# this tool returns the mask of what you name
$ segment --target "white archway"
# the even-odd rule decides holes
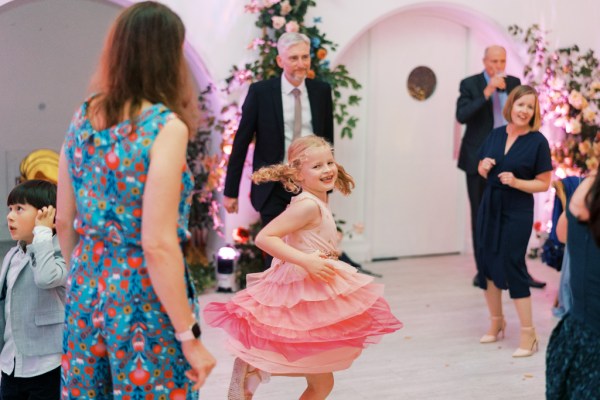
[[[374,66],[363,60],[372,58],[371,47],[365,43],[377,28],[392,20],[403,21],[412,18],[426,17],[463,27],[467,33],[465,52],[448,57],[447,63],[463,68],[463,73],[455,74],[451,81],[451,90],[446,92],[444,107],[451,115],[443,127],[446,137],[454,136],[455,148],[459,142],[463,127],[454,124],[453,114],[460,78],[483,71],[482,61],[484,48],[491,44],[501,44],[507,49],[509,64],[506,72],[518,76],[522,76],[523,64],[518,47],[505,29],[492,19],[466,6],[447,3],[428,2],[390,8],[380,15],[365,22],[340,49],[335,56],[335,63],[346,64],[353,75],[352,65],[358,67],[357,76],[368,76]],[[353,140],[336,140],[336,149],[343,164],[347,164],[357,180],[357,191],[347,199],[341,199],[337,196],[332,196],[332,208],[338,217],[351,223],[365,222],[365,235],[355,235],[344,244],[344,248],[354,257],[361,260],[379,257],[381,253],[375,249],[381,241],[375,238],[388,237],[398,234],[414,239],[416,232],[404,232],[382,231],[382,220],[390,222],[395,218],[383,218],[380,213],[398,213],[390,203],[387,210],[383,212],[381,197],[383,192],[376,190],[372,183],[387,171],[373,168],[381,159],[381,147],[373,154],[374,142],[385,141],[393,147],[396,139],[384,139],[379,135],[385,135],[385,129],[373,121],[382,117],[374,111],[375,103],[380,104],[387,101],[381,99],[382,91],[378,90],[374,80],[368,80],[361,93],[363,102],[358,110],[353,110],[360,120]],[[451,197],[456,206],[445,214],[454,216],[444,221],[459,227],[448,236],[460,239],[455,250],[440,245],[440,252],[469,251],[471,247],[466,210],[466,190],[461,189],[464,178],[456,168],[456,163],[449,159],[443,167],[453,173],[441,179],[445,182],[456,182]],[[396,199],[399,207],[406,203],[420,208],[410,196],[414,195],[401,187],[402,171],[397,169],[389,172],[391,186],[397,185],[400,189],[385,192],[384,197]],[[413,255],[436,254],[437,250],[417,250]],[[414,63],[409,53],[397,63]],[[431,231],[436,231],[436,221],[427,221],[425,213],[423,224],[431,223]],[[442,201],[441,198],[422,198],[423,203]],[[440,141],[435,144],[443,143],[450,152],[453,144]],[[388,102],[399,101],[394,95]],[[414,151],[424,151],[417,144]],[[390,76],[390,82],[401,78]],[[396,255],[411,255],[405,251]],[[392,252],[380,256],[394,256]],[[396,71],[402,70],[403,64]],[[419,173],[418,167],[414,173]]]
[[[108,27],[123,7],[134,3],[133,1],[117,0],[93,1],[47,0],[0,0],[0,54],[4,55],[0,68],[0,86],[4,95],[0,99],[0,118],[3,122],[2,131],[3,146],[0,157],[0,198],[5,198],[19,174],[19,162],[33,150],[41,148],[59,150],[72,116],[84,97],[89,95],[88,86],[96,65]],[[186,41],[184,50],[191,72],[198,87],[204,88],[213,81],[202,59],[191,45]],[[213,108],[219,109],[219,93],[209,95]],[[0,241],[9,239],[6,229],[0,229]],[[215,137],[213,141],[218,148],[219,138]]]
[[[521,55],[521,50],[511,37],[505,28],[492,18],[467,6],[452,3],[432,2],[421,2],[413,4],[392,8],[372,20],[356,22],[365,22],[347,42],[335,53],[334,64],[338,62],[359,38],[379,23],[398,14],[414,12],[449,20],[462,25],[479,35],[487,39],[489,44],[499,44],[505,46],[511,70],[514,75],[520,76],[524,66],[524,61]],[[482,59],[482,54],[473,54],[469,55],[478,62]]]
[[[210,83],[215,83],[203,60],[186,38],[184,45],[184,53],[190,67],[191,72],[195,80],[199,87],[204,87]],[[6,12],[12,7],[18,7],[20,2],[21,3],[29,0],[0,0],[0,13]],[[125,8],[136,3],[136,1],[130,0],[104,0],[105,2],[114,4]]]

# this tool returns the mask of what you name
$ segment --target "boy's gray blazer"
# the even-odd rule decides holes
[[[5,297],[11,296],[11,306],[10,313],[13,337],[18,351],[22,354],[28,356],[38,356],[58,353],[62,352],[62,344],[65,314],[65,288],[67,277],[66,266],[61,254],[57,238],[55,235],[52,241],[45,241],[27,246],[27,256],[23,257],[22,262],[17,266],[20,270],[12,289]],[[10,262],[15,253],[19,250],[19,246],[12,247],[5,257],[0,270],[0,294],[3,291]],[[0,352],[4,345],[5,315],[5,299],[0,298]]]

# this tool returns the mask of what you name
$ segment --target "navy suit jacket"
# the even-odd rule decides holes
[[[493,112],[493,107],[491,98],[486,100],[483,91],[487,84],[483,72],[466,78],[460,82],[460,95],[457,101],[456,114],[456,119],[462,124],[466,124],[466,130],[462,140],[458,160],[458,167],[469,174],[476,174],[479,161],[479,150],[485,139],[489,133],[493,128],[494,123]],[[509,94],[515,87],[520,85],[520,79],[510,75],[506,77],[506,90]]]
[[[255,144],[253,160],[253,172],[264,166],[284,162],[285,146],[281,77],[277,77],[253,83],[250,87],[242,108],[242,114],[239,126],[235,136],[226,174],[224,196],[235,198],[239,197],[239,187],[248,148],[251,142],[255,139]],[[310,104],[313,133],[333,143],[333,108],[331,88],[329,84],[316,80],[306,79],[305,83]],[[262,213],[269,197],[276,183],[272,182],[258,185],[252,184],[251,191],[251,203],[256,210]]]

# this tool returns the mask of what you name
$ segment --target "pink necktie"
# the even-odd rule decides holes
[[[502,106],[499,93],[496,91],[492,94],[493,113],[494,122],[493,127],[495,128],[500,126],[505,125],[506,122],[503,116],[502,110]]]
[[[301,92],[298,88],[294,88],[291,92],[295,99],[294,117],[293,134],[292,140],[293,140],[301,136],[302,118],[302,111],[301,102],[300,95],[301,97]]]

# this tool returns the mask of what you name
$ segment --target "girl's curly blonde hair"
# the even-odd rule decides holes
[[[291,144],[288,150],[288,163],[284,163],[263,167],[252,174],[252,181],[257,184],[266,182],[277,181],[281,182],[286,190],[293,193],[300,193],[301,187],[297,181],[296,178],[306,157],[305,154],[308,149],[318,147],[327,147],[333,152],[331,145],[324,139],[314,135],[296,138]],[[342,166],[336,162],[338,172],[338,176],[335,184],[335,188],[345,195],[349,194],[355,186],[352,176],[348,174]]]

